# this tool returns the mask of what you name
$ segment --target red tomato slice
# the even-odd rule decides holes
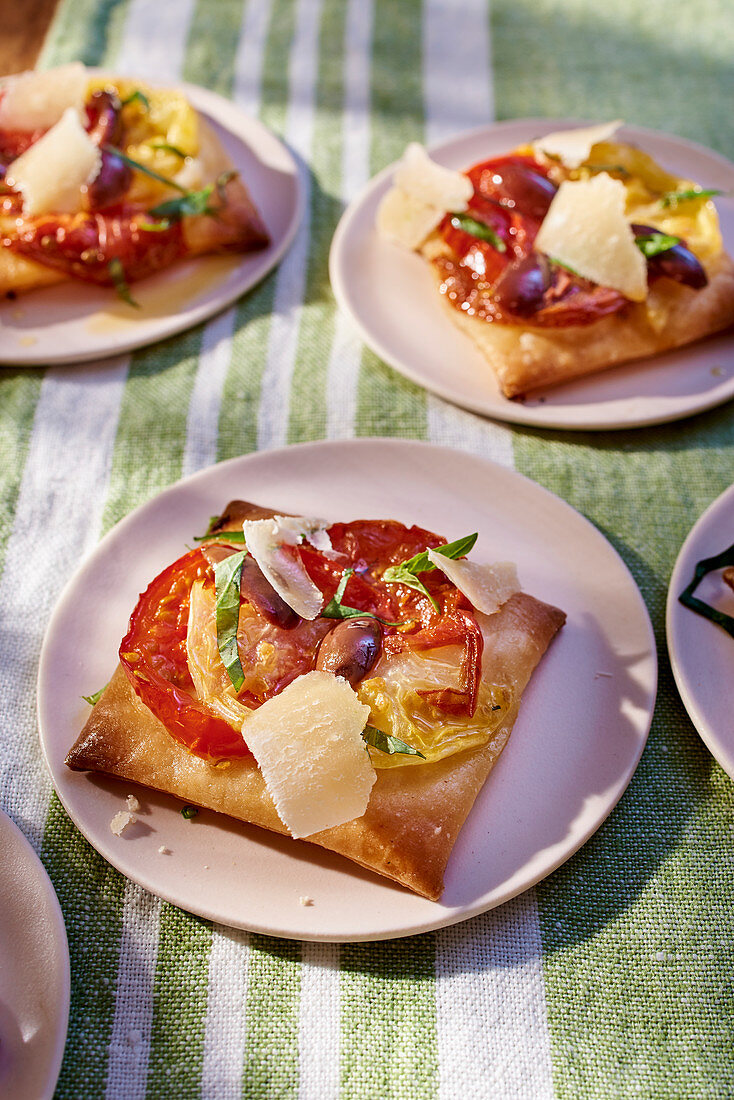
[[[433,704],[451,714],[472,714],[475,708],[481,667],[482,637],[469,603],[438,569],[421,574],[421,579],[440,608],[437,612],[425,595],[404,584],[388,584],[381,579],[384,570],[444,541],[430,532],[391,521],[360,521],[334,525],[328,530],[337,557],[328,557],[307,544],[293,548],[328,602],[333,596],[345,569],[353,568],[342,603],[390,621],[383,626],[385,650],[396,652],[405,648],[426,649],[452,644],[464,646],[461,690],[429,692]],[[195,755],[214,760],[246,756],[249,751],[241,735],[198,702],[187,663],[186,640],[191,588],[197,579],[211,584],[213,568],[200,548],[189,552],[162,572],[141,595],[120,648],[120,660],[137,694],[173,737]],[[269,675],[264,675],[257,694],[244,690],[240,701],[255,709],[294,678],[315,668],[319,639],[331,628],[329,620],[319,619],[286,629],[267,623],[267,635],[283,657]],[[243,665],[258,655],[238,638]]]

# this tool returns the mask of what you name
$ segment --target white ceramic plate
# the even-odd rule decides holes
[[[456,329],[438,301],[433,274],[423,259],[380,238],[374,227],[376,210],[392,179],[394,164],[378,175],[344,213],[334,237],[330,257],[330,278],[337,301],[356,324],[365,342],[384,360],[407,377],[448,400],[479,413],[510,422],[565,429],[607,429],[632,427],[673,420],[715,406],[734,396],[734,336],[719,336],[703,343],[535,393],[522,403],[503,398],[493,374],[471,340]],[[626,126],[619,131],[620,138],[638,144],[664,166],[686,178],[729,192],[729,197],[717,200],[723,234],[730,253],[734,252],[734,165],[708,149],[669,135]],[[429,150],[433,158],[450,168],[463,170],[480,161],[505,152],[544,133],[582,124],[571,120],[526,119],[500,123],[455,137]]]
[[[669,586],[666,620],[668,649],[677,686],[690,718],[706,745],[730,777],[734,778],[734,727],[732,723],[734,704],[731,688],[731,671],[734,664],[734,639],[720,627],[681,604],[678,598],[692,580],[696,564],[701,560],[715,556],[734,543],[734,485],[713,502],[693,527],[678,555]],[[734,593],[722,582],[720,572],[712,572],[702,579],[695,591],[695,596],[726,613],[734,616]]]
[[[232,103],[207,89],[182,85],[190,101],[212,127],[249,190],[271,236],[271,245],[260,252],[193,258],[133,285],[133,293],[141,308],[136,310],[117,298],[114,291],[72,281],[0,303],[0,325],[3,334],[0,363],[15,366],[49,365],[79,362],[124,353],[179,333],[219,312],[257,284],[281,258],[293,239],[303,213],[304,197],[296,163],[290,152],[269,130]]]
[[[281,936],[334,941],[375,939],[405,935],[449,924],[491,908],[531,886],[570,856],[599,826],[627,787],[647,737],[656,687],[656,658],[650,622],[638,589],[618,555],[591,524],[560,499],[515,472],[462,453],[408,441],[362,440],[310,444],[236,458],[182,481],[130,515],[110,532],[68,585],[49,625],[39,672],[39,712],[42,742],[59,796],[76,824],[102,855],[134,881],[186,909],[223,923]],[[210,516],[236,497],[291,511],[337,519],[392,517],[438,531],[450,539],[478,530],[477,560],[515,559],[524,589],[567,610],[569,619],[530,683],[512,739],[473,810],[452,854],[441,903],[426,901],[334,855],[206,812],[189,823],[173,799],[142,791],[143,817],[118,838],[108,828],[131,786],[68,771],[62,761],[89,713],[81,697],[104,685],[115,665],[117,649],[138,593],[203,530]],[[298,904],[302,896],[314,899],[311,907]],[[158,854],[161,844],[171,848],[171,855]]]
[[[52,884],[29,842],[10,818],[0,811],[0,1008],[0,1097],[32,1097],[41,1100],[52,1097],[63,1057],[68,1020],[70,992],[69,956],[64,921]]]

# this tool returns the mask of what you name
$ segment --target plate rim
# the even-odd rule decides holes
[[[205,321],[220,314],[262,282],[278,265],[291,246],[303,220],[306,208],[306,192],[297,155],[288,143],[257,117],[250,114],[237,103],[206,87],[183,81],[177,81],[165,86],[181,90],[186,95],[194,108],[219,125],[241,144],[246,142],[220,118],[232,113],[238,115],[256,132],[258,144],[261,139],[276,142],[288,165],[294,188],[294,202],[289,221],[282,237],[272,249],[263,250],[262,256],[267,254],[267,265],[253,277],[236,280],[228,290],[214,301],[169,314],[158,320],[167,322],[155,337],[120,333],[114,348],[77,352],[61,351],[53,357],[35,352],[32,345],[16,347],[11,354],[0,348],[0,370],[64,366],[107,360],[152,346],[188,331]],[[152,86],[162,86],[147,78],[140,78],[142,82]],[[108,69],[90,68],[90,73],[108,73]],[[135,80],[139,74],[125,74],[125,78]],[[38,289],[47,292],[59,288],[52,286]]]
[[[46,868],[24,832],[8,812],[0,807],[0,827],[8,828],[24,851],[35,871],[38,879],[43,885],[44,899],[53,922],[53,928],[60,961],[59,974],[62,995],[61,1010],[54,1038],[53,1051],[49,1058],[46,1079],[46,1090],[40,1100],[52,1099],[60,1073],[66,1046],[70,1013],[71,981],[70,956],[64,916],[54,885]]]
[[[669,423],[710,410],[734,398],[734,374],[724,392],[702,394],[684,408],[636,415],[626,419],[598,414],[582,421],[564,416],[562,406],[557,415],[552,414],[553,405],[532,406],[505,398],[498,392],[498,404],[488,404],[455,395],[449,382],[428,385],[420,370],[406,363],[380,338],[373,335],[369,326],[355,310],[346,287],[348,280],[346,276],[349,234],[362,211],[362,207],[376,197],[392,176],[398,162],[394,161],[377,173],[361,188],[342,213],[332,238],[328,263],[329,278],[337,304],[355,327],[364,343],[389,366],[427,392],[434,393],[451,403],[483,417],[508,423],[549,430],[586,431],[623,430]],[[537,127],[539,133],[591,125],[599,121],[569,118],[539,118],[530,116],[497,121],[456,133],[427,146],[427,151],[438,160],[456,144],[473,141],[520,127]],[[662,140],[714,161],[734,178],[734,163],[715,150],[669,132],[623,123],[618,131],[629,138]],[[568,385],[588,383],[609,373],[602,371],[570,380]],[[680,354],[705,342],[699,341],[670,352]],[[633,367],[635,360],[610,367],[610,371]],[[464,341],[469,339],[457,330],[455,335]],[[650,367],[655,357],[640,362]],[[711,335],[712,340],[727,334],[720,333]]]
[[[462,457],[496,471],[510,479],[525,483],[547,500],[571,513],[603,542],[617,565],[622,569],[634,597],[647,644],[643,658],[650,666],[650,682],[643,686],[648,697],[644,727],[635,743],[636,751],[627,757],[627,767],[614,779],[612,795],[594,812],[586,826],[574,835],[572,843],[543,865],[540,873],[532,872],[530,880],[512,884],[488,904],[484,898],[459,911],[434,902],[434,916],[409,927],[371,933],[316,931],[303,926],[294,931],[295,917],[289,926],[252,920],[231,926],[274,937],[319,942],[365,942],[401,938],[456,924],[488,911],[535,886],[575,854],[602,825],[627,789],[647,743],[654,712],[658,681],[658,664],[654,633],[648,609],[638,585],[623,558],[607,538],[586,516],[557,494],[521,472],[485,457],[428,442],[397,437],[359,437],[354,439],[310,441],[268,451],[255,451],[216,463],[178,480],[137,506],[109,530],[68,579],[49,618],[40,654],[37,685],[37,710],[42,751],[58,797],[75,826],[101,856],[122,874],[157,896],[194,914],[218,923],[229,923],[216,908],[210,908],[203,902],[195,907],[185,905],[173,894],[150,884],[144,874],[132,878],[124,859],[116,859],[101,851],[94,830],[77,822],[74,809],[64,792],[56,788],[50,741],[44,731],[44,682],[49,673],[51,638],[75,584],[98,549],[102,551],[164,497],[173,496],[180,488],[213,477],[213,471],[232,470],[249,461],[319,450],[361,449],[388,444],[417,453],[422,450]]]
[[[682,657],[675,637],[685,622],[687,616],[696,614],[679,603],[678,597],[685,587],[697,561],[704,557],[718,553],[726,547],[710,548],[709,552],[701,554],[696,547],[701,538],[705,537],[709,523],[721,512],[734,509],[734,483],[710,502],[692,526],[678,552],[669,582],[666,603],[666,646],[676,686],[687,713],[697,733],[710,752],[730,778],[734,780],[734,736],[729,747],[716,729],[712,728],[699,703],[699,695],[690,679],[685,661]],[[712,645],[720,629],[711,622]]]

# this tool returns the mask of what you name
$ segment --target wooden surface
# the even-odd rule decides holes
[[[59,0],[0,0],[0,75],[21,71],[33,67]]]

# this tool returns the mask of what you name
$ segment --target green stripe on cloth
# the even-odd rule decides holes
[[[9,537],[11,532],[36,409],[40,394],[42,374],[40,370],[23,370],[15,374],[10,371],[2,373],[2,400],[0,404],[0,571],[3,565]]]
[[[434,965],[434,936],[425,935],[379,943],[345,945],[342,949],[341,1006],[342,1100],[354,1097],[379,1097],[383,1100],[430,1100],[437,1095],[438,1067]]]
[[[233,340],[231,364],[224,387],[219,426],[218,456],[220,460],[256,450],[262,375],[266,361],[277,277],[277,269],[238,304]],[[263,68],[260,119],[278,135],[284,134],[288,97],[288,66],[290,46],[294,30],[294,5],[291,0],[275,0],[272,6]]]
[[[204,1029],[208,983],[208,961],[212,937],[210,924],[165,903],[161,909],[159,946],[156,969],[150,1060],[146,1096],[147,1100],[168,1100],[172,1097],[198,1096],[203,1061]]]
[[[730,157],[734,148],[734,120],[722,89],[731,89],[733,80],[734,24],[729,0],[705,0],[694,5],[687,0],[651,0],[643,5],[635,0],[622,0],[606,7],[581,0],[520,0],[492,5],[492,36],[498,118],[539,116],[608,119],[616,118],[679,134],[721,150]]]
[[[421,140],[424,131],[421,56],[421,4],[416,0],[395,4],[388,0],[375,0],[371,98],[372,96],[370,170],[375,173],[400,157],[409,141]],[[362,436],[381,435],[425,439],[427,435],[426,402],[425,392],[382,364],[378,357],[366,350],[363,355],[358,387],[357,434]]]
[[[185,64],[183,68],[183,76],[186,81],[206,86],[226,97],[231,95],[234,73],[234,64],[238,41],[236,30],[241,23],[244,0],[217,0],[216,5],[204,0],[197,0],[190,29]]]
[[[111,1034],[121,931],[122,903],[125,880],[93,850],[69,819],[55,794],[51,798],[41,854],[54,886],[64,917],[69,947],[71,971],[71,1015],[66,1047],[56,1095],[57,1100],[75,1100],[103,1096],[107,1071],[108,1046]]]
[[[242,1086],[243,1100],[280,1100],[297,1095],[298,1069],[297,1064],[298,1011],[300,992],[300,950],[298,944],[289,940],[280,940],[253,934],[250,945],[246,1004],[247,1022],[247,1046],[244,1063]]]
[[[322,9],[319,48],[319,69],[315,105],[316,111],[310,163],[312,175],[310,223],[311,233],[304,300],[291,393],[291,408],[288,441],[292,443],[321,438],[326,434],[326,375],[333,336],[335,307],[328,274],[328,256],[332,236],[342,209],[339,197],[341,176],[342,128],[339,123],[344,94],[343,44],[345,24],[345,4],[340,0],[326,0]]]
[[[91,66],[109,64],[117,52],[129,0],[63,0],[56,12],[37,63],[37,68],[47,68],[77,60]]]
[[[189,401],[196,373],[201,341],[201,329],[195,329],[181,336],[135,354],[123,397],[109,489],[102,528],[107,530],[137,505],[148,499],[180,477],[186,434]],[[152,462],[145,463],[140,456],[151,454]]]

